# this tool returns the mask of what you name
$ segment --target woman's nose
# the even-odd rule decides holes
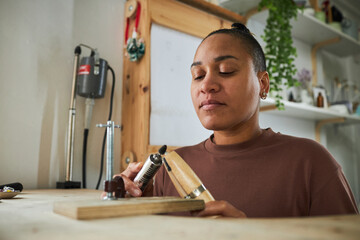
[[[207,74],[201,83],[201,92],[208,93],[214,93],[219,91],[220,90],[220,86],[216,78],[217,77],[212,75],[214,74]]]

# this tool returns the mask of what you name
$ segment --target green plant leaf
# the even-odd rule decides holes
[[[265,52],[267,67],[269,73],[270,83],[270,91],[275,93],[276,106],[280,109],[284,109],[284,104],[280,101],[282,98],[279,93],[282,89],[282,85],[289,87],[299,84],[294,78],[296,71],[295,65],[292,63],[297,55],[296,48],[293,47],[293,40],[291,34],[292,27],[290,23],[290,20],[297,17],[298,9],[297,5],[291,0],[263,0],[258,4],[258,9],[268,8],[269,14],[266,27],[264,31],[264,35],[260,37],[266,42]]]

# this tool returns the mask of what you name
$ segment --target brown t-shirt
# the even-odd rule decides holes
[[[358,213],[353,195],[339,165],[324,147],[312,140],[284,135],[279,133],[275,133],[270,129],[265,129],[261,135],[244,143],[229,145],[216,145],[210,138],[197,145],[177,149],[176,152],[187,162],[216,200],[225,200],[243,212],[249,217],[280,217],[346,214]],[[163,166],[155,177],[154,196],[179,196]]]

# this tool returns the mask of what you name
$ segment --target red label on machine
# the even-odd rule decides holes
[[[78,75],[88,75],[90,72],[91,66],[89,65],[81,65],[79,68]]]

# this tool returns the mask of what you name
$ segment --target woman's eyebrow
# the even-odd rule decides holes
[[[238,58],[234,56],[230,55],[223,55],[225,56],[221,56],[214,58],[215,63],[216,62],[228,59],[230,58],[238,60]]]
[[[190,68],[194,67],[195,66],[200,65],[203,63],[199,61],[198,62],[194,62],[192,63]]]
[[[234,59],[238,60],[238,58],[234,56],[230,55],[223,55],[225,56],[221,56],[214,58],[214,62],[217,62],[222,61],[228,59]],[[200,61],[196,61],[198,62],[194,62],[192,63],[190,68],[194,67],[195,66],[202,65],[202,62]]]

